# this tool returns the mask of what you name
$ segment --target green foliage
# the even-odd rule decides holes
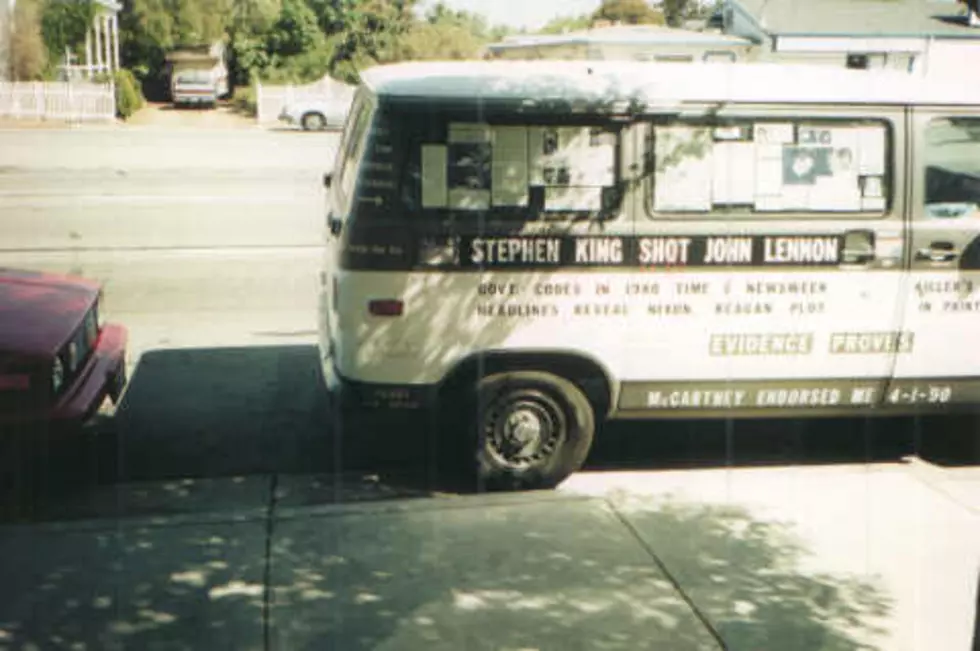
[[[589,28],[592,22],[592,17],[584,14],[579,16],[562,16],[554,18],[538,31],[544,34],[561,34],[566,32],[581,31]]]
[[[126,69],[116,71],[113,75],[113,80],[115,83],[115,90],[117,111],[117,115],[123,119],[127,119],[145,105],[145,100],[139,89],[139,84],[132,72]]]
[[[689,16],[689,0],[664,0],[663,5],[664,17],[667,24],[673,27],[680,27],[685,19]]]
[[[480,53],[485,41],[475,35],[463,25],[453,24],[446,26],[439,26],[429,23],[423,23],[416,26],[398,41],[398,58],[405,60],[458,60],[475,58]]]
[[[52,60],[60,60],[64,58],[66,46],[76,51],[85,41],[85,33],[93,23],[96,13],[96,8],[92,0],[47,0],[43,6],[41,17],[41,32],[48,55]]]
[[[266,39],[266,50],[270,56],[281,58],[302,55],[322,48],[325,43],[325,38],[317,23],[317,17],[311,8],[302,0],[283,0],[282,6],[278,19],[269,32]]]
[[[147,96],[164,98],[167,94],[165,55],[172,48],[225,38],[228,46],[230,80],[233,86],[246,86],[255,75],[268,83],[308,83],[327,75],[356,84],[360,70],[372,65],[406,59],[459,59],[477,56],[486,43],[503,38],[509,30],[489,25],[479,14],[449,9],[444,3],[435,4],[421,19],[414,12],[419,0],[123,0],[124,8],[120,15],[121,57],[132,70]],[[73,0],[46,0],[50,2],[69,2]]]
[[[594,13],[592,17],[593,22],[600,21],[607,21],[630,25],[651,24],[665,24],[664,15],[659,11],[654,9],[643,0],[603,0],[602,4]]]
[[[397,40],[396,55],[399,60],[455,60],[477,58],[485,44],[500,40],[506,35],[508,30],[501,28],[491,28],[483,16],[465,11],[452,10],[440,2],[433,6],[426,15],[424,21],[417,22]]]
[[[257,93],[254,84],[236,88],[232,97],[232,105],[234,110],[249,117],[255,117],[257,114]]]

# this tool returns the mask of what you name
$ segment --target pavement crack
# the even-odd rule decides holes
[[[278,484],[279,480],[278,474],[273,474],[270,483],[270,494],[266,520],[265,556],[264,560],[263,581],[262,619],[263,637],[263,650],[269,651],[271,647],[271,618],[272,596],[272,550],[276,512],[279,496]]]
[[[645,552],[674,588],[698,619],[705,627],[712,637],[718,644],[720,649],[728,651],[727,644],[704,613],[682,587],[678,581],[658,556],[652,547],[643,537],[632,523],[616,506],[610,499],[604,500],[615,516]]]

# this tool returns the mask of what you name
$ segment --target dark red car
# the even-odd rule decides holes
[[[102,292],[99,283],[84,279],[0,268],[0,427],[37,424],[74,425],[82,424],[94,415],[107,396],[117,402],[126,382],[125,357],[128,333],[122,326],[103,324],[101,312]]]

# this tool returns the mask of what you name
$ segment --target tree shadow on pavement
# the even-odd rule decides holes
[[[535,500],[525,493],[523,499],[489,505],[483,497],[466,497],[453,507],[407,510],[277,522],[273,551],[273,648],[414,649],[704,649],[859,650],[877,633],[877,619],[888,614],[889,600],[873,583],[850,577],[808,572],[799,565],[804,551],[788,527],[754,520],[740,508],[674,504],[617,513],[604,501]],[[704,625],[706,619],[726,643],[722,647]],[[675,588],[672,577],[684,588],[694,607]],[[647,545],[663,562],[662,566],[648,554]]]
[[[32,649],[233,649],[246,651],[263,649],[265,521],[260,519],[251,522],[191,523],[180,526],[120,521],[97,528],[0,528],[0,553],[5,558],[4,589],[0,597],[0,649]]]
[[[125,519],[112,523],[2,529],[0,555],[18,562],[7,564],[0,604],[0,645],[13,649],[359,649],[640,649],[754,649],[858,651],[875,632],[876,619],[887,614],[889,600],[875,585],[848,577],[808,572],[799,564],[804,551],[786,526],[754,520],[741,509],[672,503],[634,507],[600,500],[526,494],[422,500],[344,510],[283,509],[272,518]],[[173,499],[195,499],[177,492]]]

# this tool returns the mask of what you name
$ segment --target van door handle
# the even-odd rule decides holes
[[[849,249],[844,249],[842,252],[842,259],[845,264],[867,264],[873,262],[875,259],[875,255],[874,251],[870,251],[858,249],[857,250]]]
[[[953,261],[959,256],[959,252],[951,242],[938,241],[930,243],[929,247],[919,249],[916,253],[916,259],[922,261],[929,261],[935,263],[940,263]]]
[[[341,234],[343,226],[343,220],[337,217],[331,215],[328,220],[329,228],[331,234],[335,237],[337,237]]]
[[[842,260],[844,264],[869,264],[873,262],[876,257],[874,245],[874,232],[865,230],[855,230],[844,233],[844,247],[841,252],[842,256]]]

